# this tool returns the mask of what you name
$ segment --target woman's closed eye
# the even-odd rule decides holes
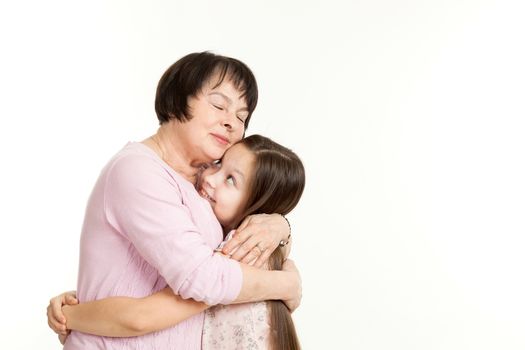
[[[249,113],[248,112],[243,110],[244,111],[238,111],[236,115],[237,119],[244,125],[249,115]]]
[[[225,108],[219,105],[217,105],[213,104],[213,106],[217,109],[222,111],[226,109]]]

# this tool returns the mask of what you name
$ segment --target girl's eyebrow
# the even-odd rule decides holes
[[[244,179],[244,175],[241,171],[237,169],[233,169],[232,172],[236,173],[243,179]]]

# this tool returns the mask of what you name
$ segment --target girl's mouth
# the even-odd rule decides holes
[[[200,195],[204,198],[213,203],[215,203],[215,200],[210,196],[209,195],[202,187],[199,192]]]

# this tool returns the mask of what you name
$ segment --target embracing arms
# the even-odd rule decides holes
[[[66,292],[52,299],[48,308],[48,319],[50,327],[56,332],[63,335],[67,334],[66,325],[68,330],[75,330],[101,336],[124,337],[144,335],[151,332],[167,328],[203,311],[210,306],[190,299],[186,300],[174,294],[170,288],[166,288],[150,296],[143,298],[119,297],[112,297],[85,303],[78,304],[74,292]]]
[[[170,288],[166,288],[146,298],[114,297],[78,304],[74,292],[66,292],[52,299],[48,308],[48,323],[53,330],[60,335],[65,336],[69,330],[75,330],[96,335],[118,337],[138,336],[170,327],[205,310],[209,306],[201,302],[197,302],[191,299],[184,299],[174,294]],[[287,302],[287,306],[293,311],[299,304],[301,296],[299,275],[292,261],[288,259],[283,266],[283,271],[269,271],[257,269],[246,265],[241,265],[245,279],[241,292],[234,303],[238,303],[258,300],[281,299],[280,295],[288,295],[293,296]],[[268,293],[268,284],[280,286]]]
[[[210,304],[251,301],[270,299],[281,299],[287,301],[291,309],[295,308],[300,298],[300,276],[294,268],[289,271],[263,271],[230,261],[222,257],[215,257],[211,249],[204,243],[200,234],[188,216],[188,208],[184,206],[180,191],[165,176],[165,172],[133,160],[133,163],[120,163],[110,168],[112,181],[104,190],[103,205],[106,221],[113,228],[124,234],[141,256],[164,277],[173,290],[185,300],[178,299],[182,304],[192,299]],[[173,313],[176,318],[167,322],[172,325],[204,309],[192,308],[179,311],[177,304],[169,304],[174,308],[172,312],[166,312],[167,305],[163,303],[172,299],[156,299],[152,296],[140,299],[125,298],[118,302],[114,299],[110,302],[91,305],[94,323],[105,317],[114,317],[115,322],[122,322],[118,327],[107,325],[98,334],[105,332],[106,327],[129,329],[138,333],[164,328],[164,321],[156,319],[152,321],[155,328],[144,330],[146,326],[126,323],[134,318],[144,308],[158,309],[165,313]],[[275,214],[262,217],[260,221],[242,228],[242,246],[234,254],[244,249],[249,253],[253,252],[256,258],[271,247],[278,247],[279,241],[287,237],[289,230],[284,219]],[[123,311],[111,310],[111,305],[120,303]],[[137,302],[138,311],[133,311],[128,302]],[[91,316],[82,316],[79,311],[77,315],[88,321]],[[82,300],[91,300],[94,298],[81,296]],[[75,324],[76,320],[70,319],[67,324]],[[89,276],[84,276],[84,280],[89,284]],[[263,231],[267,231],[267,237],[263,239]],[[152,306],[148,304],[152,299],[156,304]],[[91,307],[87,303],[81,310]],[[140,316],[144,322],[148,322],[146,317]],[[151,179],[145,183],[140,178]],[[258,259],[257,264],[263,261]]]

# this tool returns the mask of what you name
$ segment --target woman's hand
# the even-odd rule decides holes
[[[290,278],[295,279],[297,286],[292,297],[288,299],[283,301],[290,311],[293,312],[300,304],[302,297],[302,283],[300,275],[298,270],[295,265],[293,261],[287,258],[283,263],[282,270],[290,273]]]
[[[74,305],[78,304],[78,300],[76,297],[76,291],[68,291],[50,299],[49,307],[48,305],[47,309],[48,325],[53,331],[59,335],[62,345],[69,333],[66,326],[66,319],[62,311],[62,307],[65,305]]]
[[[259,214],[248,216],[237,229],[235,234],[232,239],[228,241],[221,251],[227,255],[231,255],[232,259],[258,267],[261,267],[267,260],[271,254],[279,245],[282,240],[287,241],[290,234],[290,228],[285,218],[278,214]]]

